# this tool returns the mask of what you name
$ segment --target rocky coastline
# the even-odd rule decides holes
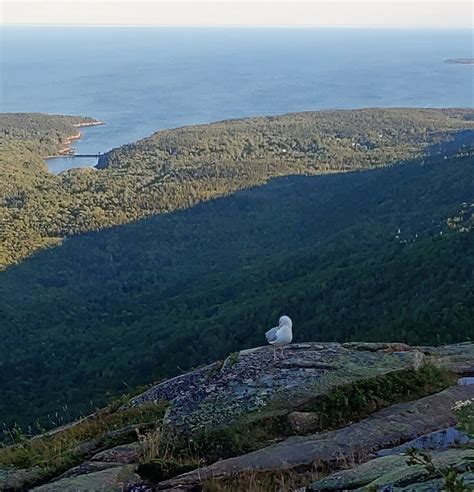
[[[71,147],[72,143],[81,139],[82,135],[79,130],[77,133],[69,136],[63,144],[63,147],[59,150],[58,155],[54,156],[47,156],[47,158],[61,157],[70,156],[74,156],[75,150]],[[79,123],[72,125],[76,128],[90,127],[103,125],[105,123],[101,121],[94,121],[92,122],[87,122]]]

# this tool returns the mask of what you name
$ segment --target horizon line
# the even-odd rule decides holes
[[[474,27],[464,26],[402,26],[358,25],[345,26],[343,25],[305,25],[277,24],[273,25],[263,24],[164,24],[93,24],[55,23],[50,24],[42,23],[33,23],[29,24],[15,23],[0,23],[0,28],[5,27],[73,27],[96,28],[190,28],[205,29],[214,28],[218,29],[235,28],[246,28],[251,29],[255,28],[262,29],[348,29],[395,30],[465,30],[474,31]]]

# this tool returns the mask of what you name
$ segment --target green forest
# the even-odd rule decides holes
[[[225,196],[238,190],[263,184],[273,177],[298,174],[314,175],[380,167],[423,155],[434,144],[451,140],[458,130],[474,129],[474,111],[467,109],[370,109],[346,111],[327,111],[230,121],[163,131],[139,142],[116,149],[102,156],[99,163],[100,173],[92,169],[78,169],[55,175],[47,172],[43,158],[59,152],[69,136],[78,132],[74,125],[95,122],[90,118],[32,114],[0,114],[0,221],[2,232],[0,247],[0,269],[20,261],[39,249],[58,244],[65,238],[75,234],[127,223],[159,213],[183,209],[218,196]]]
[[[0,140],[3,144],[9,142],[13,144],[20,142],[30,147],[30,149],[41,156],[53,156],[58,154],[68,142],[68,138],[78,133],[78,127],[99,123],[95,119],[88,117],[57,115],[50,115],[39,113],[0,113]],[[16,150],[20,153],[21,149]]]
[[[471,133],[464,131],[472,127],[472,110],[363,110],[359,111],[316,113],[236,121],[160,132],[140,142],[114,150],[102,159],[99,171],[70,171],[54,177],[43,169],[39,152],[31,149],[31,171],[25,164],[26,141],[2,160],[2,171],[18,169],[17,184],[23,183],[24,204],[5,206],[6,192],[1,210],[11,225],[2,231],[7,247],[17,241],[31,241],[20,257],[11,249],[5,249],[4,265],[10,265],[0,275],[0,420],[5,427],[51,427],[94,409],[108,400],[136,387],[224,357],[232,351],[265,344],[264,333],[284,311],[294,319],[295,340],[345,340],[400,341],[415,344],[440,344],[473,339],[474,297],[474,158]],[[56,209],[42,209],[54,195],[64,205],[78,203],[83,213],[69,215],[71,230]],[[110,220],[91,222],[90,202],[94,196]],[[46,236],[46,215],[56,225],[55,234]],[[19,232],[18,226],[26,215],[32,219]],[[43,249],[56,238],[62,245]]]

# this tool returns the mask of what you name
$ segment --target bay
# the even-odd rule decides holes
[[[40,112],[91,116],[105,122],[104,126],[82,129],[83,138],[73,145],[77,153],[97,154],[147,136],[157,130],[232,118],[310,110],[373,107],[473,107],[473,66],[443,63],[448,58],[472,58],[472,30],[298,29],[188,28],[3,27],[1,31],[1,110],[12,112]],[[49,169],[55,173],[71,167],[95,165],[95,159],[61,158],[48,160]]]

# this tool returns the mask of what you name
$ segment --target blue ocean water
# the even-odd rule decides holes
[[[473,57],[473,32],[469,30],[246,29],[162,28],[47,28],[10,27],[1,29],[1,111],[31,111],[92,116],[105,122],[104,126],[82,130],[84,138],[74,145],[78,153],[99,153],[146,136],[160,129],[238,117],[330,108],[392,107],[472,107],[474,66],[442,63],[447,58]],[[49,161],[50,169],[56,171],[81,164],[66,158]],[[88,160],[83,165],[92,165],[94,161]]]

